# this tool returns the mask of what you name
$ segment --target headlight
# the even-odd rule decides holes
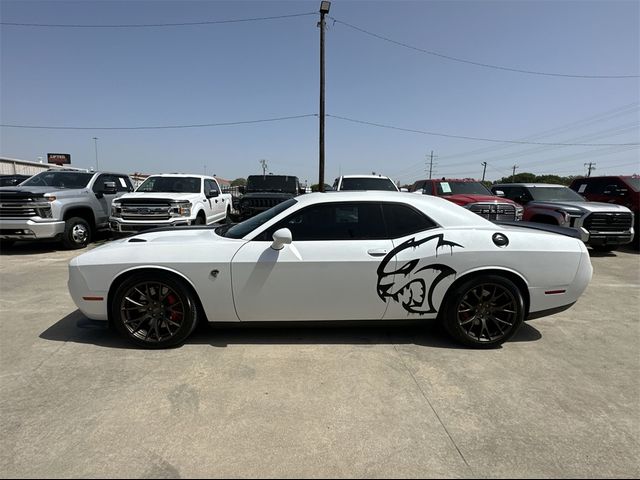
[[[113,203],[112,201],[111,215],[115,217],[120,217],[122,212],[122,207],[120,202],[118,202],[114,201]]]
[[[523,215],[524,209],[522,206],[516,206],[515,215],[515,219],[516,221],[520,221],[523,219]]]
[[[170,209],[171,216],[190,216],[191,214],[192,204],[189,202],[181,202],[177,203],[173,203]]]

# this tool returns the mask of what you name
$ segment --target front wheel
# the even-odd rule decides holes
[[[460,284],[447,298],[442,321],[448,333],[457,341],[468,346],[478,348],[492,348],[500,345],[513,336],[523,323],[524,319],[524,303],[522,295],[517,286],[508,279],[497,275],[485,275],[472,278]]]
[[[136,345],[148,348],[165,348],[181,345],[195,328],[197,321],[197,306],[194,294],[183,282],[171,275],[161,272],[135,274],[128,278],[117,288],[110,306],[113,324],[121,334]]]
[[[92,233],[90,224],[85,219],[78,217],[73,217],[65,220],[65,227],[62,239],[64,247],[68,249],[80,249],[86,247],[91,239]]]

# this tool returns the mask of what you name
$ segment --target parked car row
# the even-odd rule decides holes
[[[202,225],[248,219],[304,192],[297,177],[285,175],[251,175],[235,197],[222,191],[216,177],[187,174],[162,174],[149,176],[134,193],[131,181],[127,175],[107,172],[83,172],[76,170],[49,170],[29,178],[18,186],[0,188],[0,239],[5,247],[14,241],[53,238],[60,239],[66,248],[84,248],[98,230],[109,230],[117,235],[137,233],[151,228]],[[639,177],[593,177],[578,179],[569,188],[561,185],[539,184],[500,184],[491,186],[491,190],[482,183],[472,179],[432,179],[416,181],[408,190],[413,193],[438,196],[494,222],[525,221],[573,228],[582,233],[585,241],[596,250],[609,251],[632,241],[638,229],[640,196]],[[380,175],[343,175],[336,179],[330,191],[373,190],[395,192],[401,191],[390,178]]]

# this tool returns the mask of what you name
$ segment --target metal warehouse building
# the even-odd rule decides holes
[[[43,163],[32,161],[4,157],[0,157],[0,174],[5,175],[12,175],[16,174],[25,175],[32,175],[53,168],[61,168],[58,166],[53,164]],[[65,168],[74,168],[68,166]]]

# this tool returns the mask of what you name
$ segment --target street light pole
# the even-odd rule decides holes
[[[324,60],[325,56],[324,44],[325,22],[325,15],[329,13],[331,2],[324,0],[320,6],[320,19],[319,23],[320,33],[320,94],[319,117],[319,191],[324,192],[325,147],[324,143],[325,117],[325,64]]]
[[[93,137],[95,149],[96,168],[96,171],[99,171],[98,160],[98,148],[97,143],[98,137]]]

